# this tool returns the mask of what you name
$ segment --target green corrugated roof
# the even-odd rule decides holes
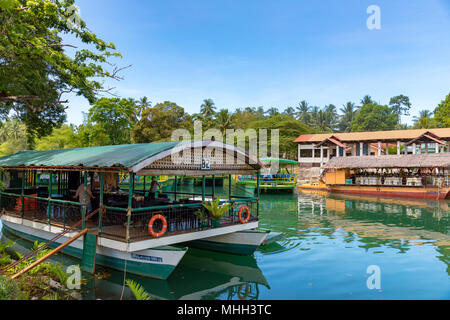
[[[173,148],[179,144],[179,142],[164,142],[160,143],[138,144],[93,147],[44,151],[22,151],[15,154],[0,158],[0,167],[38,166],[72,166],[95,167],[110,167],[121,166],[130,168],[146,159]]]

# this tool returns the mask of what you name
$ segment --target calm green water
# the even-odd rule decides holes
[[[170,278],[166,281],[142,278],[127,274],[126,278],[137,280],[153,297],[161,299],[450,299],[450,229],[449,202],[401,200],[397,199],[347,198],[335,195],[312,195],[300,193],[296,194],[262,194],[260,226],[285,234],[282,240],[262,248],[249,258],[190,249]],[[105,270],[104,279],[98,279],[86,274],[86,282],[82,293],[83,299],[130,299],[132,295],[128,289],[123,290],[124,272]],[[373,264],[380,268],[380,289],[368,290],[367,283],[368,277],[367,268]],[[66,265],[79,263],[61,254],[53,260]],[[17,242],[16,248],[23,250],[30,244],[5,233],[5,236]],[[234,193],[247,194],[251,191],[233,186]],[[198,187],[184,185],[183,190],[196,191]],[[222,189],[217,187],[217,192],[226,194],[227,186]]]

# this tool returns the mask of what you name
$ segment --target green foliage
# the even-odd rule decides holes
[[[394,130],[398,122],[398,115],[394,113],[390,107],[385,105],[379,105],[375,103],[370,103],[362,106],[357,115],[355,119],[351,125],[352,132],[373,131]]]
[[[5,266],[11,263],[13,261],[8,253],[8,248],[9,248],[15,243],[11,241],[9,241],[5,243],[1,243],[0,241],[0,266]]]
[[[78,136],[73,125],[64,125],[60,128],[55,128],[50,135],[41,138],[37,140],[35,146],[35,150],[50,150],[67,149],[71,148],[84,147]]]
[[[317,130],[303,123],[288,116],[283,114],[280,114],[273,117],[269,118],[265,120],[255,121],[250,123],[249,127],[255,129],[266,129],[270,130],[275,129],[279,129],[279,152],[283,157],[287,158],[291,158],[296,157],[297,153],[297,145],[293,142],[299,135],[304,134],[313,133],[317,131]],[[268,134],[268,152],[270,152],[272,143],[270,134]]]
[[[132,139],[134,143],[144,143],[165,141],[169,141],[172,135],[173,130],[178,129],[192,129],[192,124],[191,117],[187,114],[183,108],[172,102],[167,101],[163,103],[159,103],[153,107],[146,108],[142,113],[142,119],[137,123],[132,132]]]
[[[194,213],[201,222],[202,223],[207,223],[209,219],[209,215],[203,210],[202,209],[198,209],[198,210],[194,212]]]
[[[207,202],[203,202],[203,206],[210,212],[213,218],[217,219],[221,219],[224,214],[230,209],[232,205],[231,203],[227,203],[222,205],[220,204],[220,200],[219,198],[215,200]]]
[[[91,102],[95,101],[97,93],[103,89],[101,78],[112,78],[118,80],[117,68],[113,66],[113,70],[108,70],[112,65],[109,60],[114,57],[120,57],[120,53],[116,52],[114,44],[103,41],[88,29],[84,21],[72,11],[75,0],[61,0],[57,1],[47,0],[2,0],[0,14],[0,115],[6,119],[12,111],[25,125],[29,135],[40,137],[51,133],[52,128],[61,126],[66,117],[64,103],[61,98],[63,94],[71,92],[83,96]],[[63,35],[69,35],[82,44],[83,49],[78,49],[74,44],[62,43]],[[64,51],[68,46],[73,49],[69,55]],[[78,24],[72,24],[73,20],[77,20]]]
[[[433,118],[433,114],[431,111],[427,110],[423,110],[419,112],[419,116],[413,118],[414,122],[414,124],[413,128],[416,129],[424,129],[435,128],[437,127],[437,123],[435,119]]]
[[[26,134],[26,126],[17,119],[13,119],[2,123],[0,123],[0,156],[4,156],[12,154],[22,150],[27,150],[29,146],[28,141]]]
[[[66,285],[69,275],[62,269],[61,265],[57,264],[48,263],[44,265],[45,272],[44,270],[45,273],[53,278],[56,278],[62,285]]]
[[[16,300],[19,295],[19,288],[15,280],[10,280],[1,276],[0,277],[0,300]]]
[[[390,100],[389,104],[392,108],[392,112],[399,115],[409,115],[409,111],[411,107],[411,103],[410,102],[409,97],[408,97],[404,95],[397,95],[399,96],[392,97]]]
[[[447,128],[450,127],[450,92],[446,97],[438,106],[435,110],[434,112],[435,116],[435,122],[436,120],[438,126],[443,128]]]
[[[133,120],[137,107],[133,99],[105,98],[101,98],[94,103],[89,111],[88,118],[88,123],[93,125],[104,132],[109,138],[108,145],[114,145],[126,144],[130,143],[130,134],[132,127]]]
[[[138,300],[150,300],[150,296],[141,285],[132,280],[127,279],[126,282],[126,283],[133,293],[137,301]]]
[[[351,125],[352,121],[356,118],[357,112],[355,105],[355,104],[351,102],[347,102],[340,110],[343,114],[339,122],[338,127],[341,132],[350,132],[351,130]]]

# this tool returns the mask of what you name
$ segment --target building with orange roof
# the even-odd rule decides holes
[[[403,154],[413,154],[436,153],[450,152],[450,128],[437,128],[434,129],[396,130],[388,131],[366,132],[336,133],[314,134],[300,135],[294,142],[298,144],[298,160],[300,167],[321,167],[333,157],[384,155],[394,154],[398,155]]]

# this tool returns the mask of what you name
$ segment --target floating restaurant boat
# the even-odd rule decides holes
[[[292,192],[295,188],[297,180],[297,177],[295,172],[298,162],[294,160],[271,158],[261,158],[260,161],[264,164],[265,168],[261,171],[259,188],[263,192],[276,192],[283,191]],[[235,177],[236,184],[245,186],[245,188],[250,188],[254,190],[256,188],[257,178],[255,175],[239,175]]]
[[[109,146],[47,151],[23,151],[0,159],[0,165],[6,188],[0,194],[1,219],[4,227],[14,234],[33,241],[48,242],[48,246],[53,248],[62,246],[65,253],[81,259],[83,269],[93,272],[97,264],[139,275],[162,279],[167,279],[186,253],[187,248],[179,245],[207,239],[206,243],[220,242],[221,246],[213,245],[211,249],[220,251],[222,247],[228,252],[243,243],[247,251],[238,250],[238,254],[250,254],[263,243],[268,234],[266,231],[248,231],[258,229],[259,203],[259,187],[255,196],[249,197],[234,196],[229,189],[229,197],[221,202],[233,204],[227,213],[213,227],[210,218],[207,224],[201,223],[196,213],[204,209],[203,200],[216,198],[214,187],[211,194],[206,194],[205,181],[207,176],[245,174],[252,174],[259,171],[263,164],[241,149],[215,141],[178,142]],[[178,192],[175,184],[175,190],[153,198],[146,189],[138,190],[134,188],[135,176],[156,176],[161,175],[180,176],[201,176],[203,181],[201,194]],[[88,204],[74,201],[74,194],[78,187],[82,190],[90,189],[94,197],[91,202],[92,211],[88,212]],[[48,179],[48,186],[36,184],[37,171],[56,175],[58,179]],[[129,174],[127,193],[118,188],[118,174]],[[223,159],[230,156],[241,161],[230,164]],[[242,233],[247,234],[243,240]]]
[[[318,182],[298,186],[300,189],[317,190],[340,193],[398,197],[406,197],[426,199],[446,199],[450,192],[450,153],[438,153],[434,154],[369,156],[363,157],[339,157],[331,159],[324,167],[322,174]]]

